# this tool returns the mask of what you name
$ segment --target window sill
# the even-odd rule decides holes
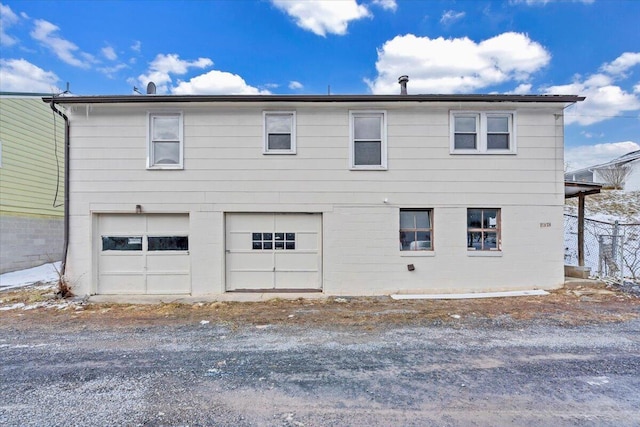
[[[145,169],[150,170],[182,170],[185,168],[181,165],[173,165],[171,166],[149,166]]]
[[[503,252],[498,250],[493,251],[489,250],[480,250],[476,251],[467,251],[467,256],[472,257],[501,257],[503,256]]]
[[[506,150],[494,150],[488,151],[466,150],[455,150],[450,152],[451,155],[508,155],[516,155],[517,153],[516,151]]]
[[[294,151],[286,151],[282,150],[284,151],[267,151],[263,152],[263,155],[294,155],[297,153]]]
[[[355,171],[362,171],[360,170],[369,171],[385,171],[389,169],[385,166],[352,166],[351,165],[350,170]]]
[[[430,251],[424,250],[426,251],[400,251],[400,256],[403,257],[435,257],[435,251]]]

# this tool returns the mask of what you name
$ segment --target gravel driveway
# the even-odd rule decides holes
[[[14,426],[92,426],[96,425],[165,426],[488,426],[505,425],[560,426],[636,426],[640,424],[640,319],[561,326],[543,320],[517,321],[507,317],[466,319],[420,325],[383,326],[307,325],[242,325],[200,321],[196,318],[173,324],[151,320],[133,325],[109,325],[72,321],[26,328],[11,323],[16,318],[0,318],[0,424]]]

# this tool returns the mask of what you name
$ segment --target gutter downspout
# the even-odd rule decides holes
[[[55,107],[54,98],[52,98],[50,105],[53,111],[64,119],[65,123],[64,142],[64,224],[63,253],[60,273],[62,277],[65,275],[69,242],[69,177],[70,131],[70,125],[69,118]]]

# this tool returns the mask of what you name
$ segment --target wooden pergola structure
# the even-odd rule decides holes
[[[578,197],[578,263],[579,267],[584,267],[584,214],[585,200],[586,196],[600,193],[602,186],[601,184],[569,181],[565,181],[564,188],[565,186],[565,199],[576,197]]]

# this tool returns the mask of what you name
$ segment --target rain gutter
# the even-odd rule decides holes
[[[66,269],[69,240],[69,199],[70,201],[69,182],[70,134],[70,123],[67,116],[56,108],[54,103],[57,98],[48,98],[52,110],[64,119],[65,123],[64,142],[64,226],[63,249],[62,263],[61,264],[60,275],[64,276]]]

